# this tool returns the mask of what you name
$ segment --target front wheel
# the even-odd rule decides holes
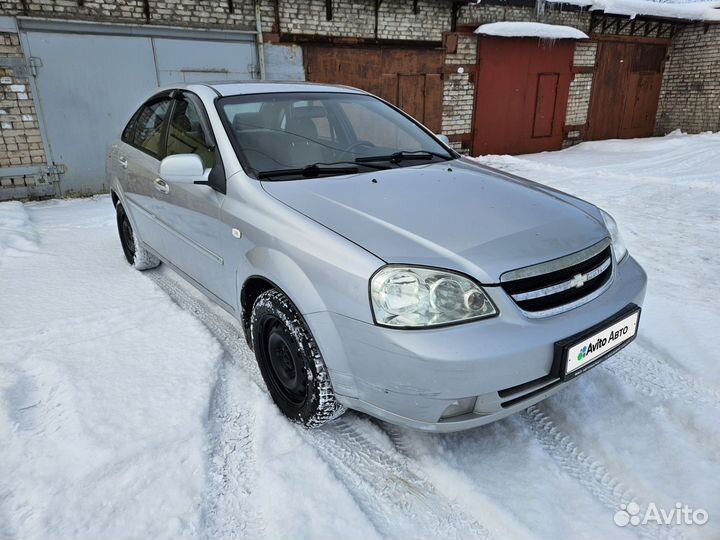
[[[130,222],[122,205],[119,201],[116,206],[116,214],[118,230],[122,248],[128,263],[138,270],[145,270],[155,268],[160,264],[160,260],[141,246],[137,240],[134,233]]]
[[[280,291],[272,289],[260,295],[254,303],[251,319],[251,332],[256,358],[265,383],[275,403],[288,418],[307,427],[318,427],[341,415],[345,409],[336,399],[324,361],[315,340],[292,302]]]

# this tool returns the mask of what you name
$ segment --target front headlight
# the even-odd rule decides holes
[[[428,327],[493,316],[498,313],[492,302],[481,287],[462,275],[444,270],[395,265],[384,267],[373,276],[370,284],[371,302],[376,322],[380,325],[394,327]]]
[[[610,214],[601,209],[600,210],[607,229],[610,234],[616,262],[620,262],[627,254],[627,249],[620,233],[616,222]]]

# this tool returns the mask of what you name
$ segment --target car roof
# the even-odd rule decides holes
[[[250,94],[279,93],[292,92],[323,92],[346,93],[363,94],[367,93],[359,89],[347,86],[293,81],[221,81],[195,84],[177,85],[177,87],[184,87],[190,90],[198,86],[210,87],[222,96],[228,96]]]

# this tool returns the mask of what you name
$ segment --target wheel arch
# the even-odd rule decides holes
[[[253,350],[253,346],[250,331],[250,323],[253,305],[258,297],[263,293],[271,289],[276,289],[281,290],[287,297],[287,293],[281,289],[271,280],[258,274],[255,274],[248,277],[242,285],[240,295],[241,322],[247,344]]]
[[[250,335],[250,323],[253,305],[258,297],[267,290],[275,289],[283,293],[289,300],[300,315],[310,312],[324,309],[324,305],[313,284],[297,265],[289,263],[290,259],[285,255],[277,254],[277,258],[288,259],[282,261],[283,275],[278,275],[271,271],[255,273],[247,277],[240,287],[240,300],[241,322],[248,345],[252,348],[252,341]]]

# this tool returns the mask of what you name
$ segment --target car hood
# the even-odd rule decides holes
[[[598,211],[593,205],[539,184],[488,168],[466,159],[345,176],[287,181],[263,182],[264,189],[271,195],[296,210],[352,241],[388,263],[417,264],[452,269],[472,275],[484,283],[496,283],[504,272],[560,257],[583,249],[609,236]]]

